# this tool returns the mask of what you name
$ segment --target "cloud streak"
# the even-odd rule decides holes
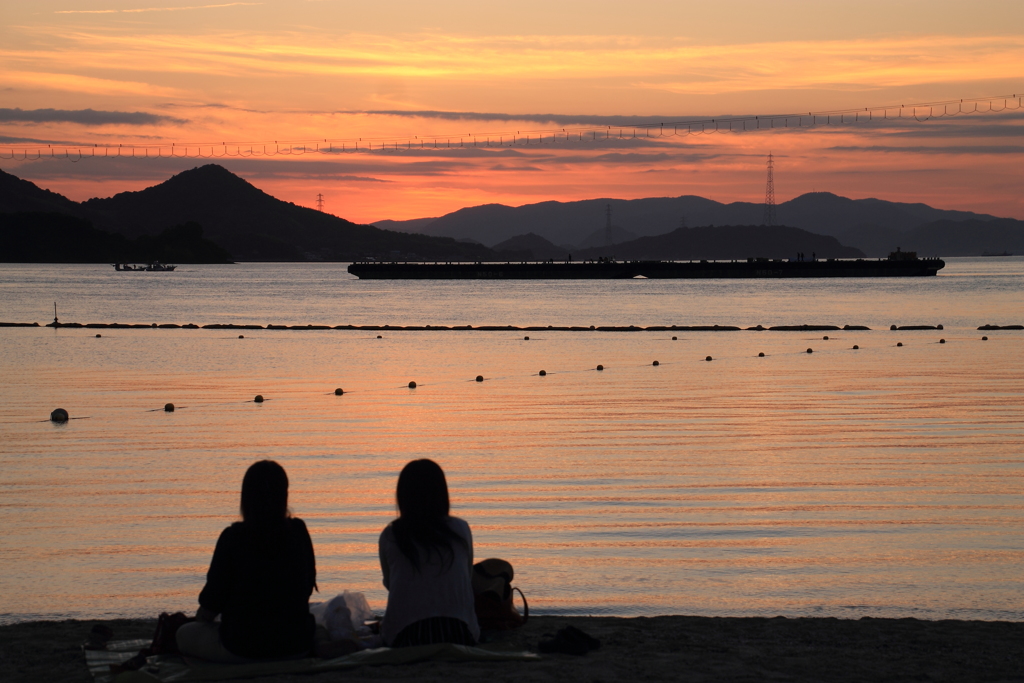
[[[130,125],[134,126],[172,124],[185,124],[188,120],[142,112],[105,111],[90,108],[78,110],[42,109],[29,110],[0,108],[0,122],[53,123],[73,123],[91,126],[116,125]]]
[[[55,11],[54,14],[64,15],[71,14],[128,14],[158,12],[168,12],[209,9],[214,9],[241,6],[256,6],[266,4],[261,2],[235,2],[231,3],[196,6],[158,7],[126,9],[75,10],[63,10]]]
[[[923,83],[1020,80],[1019,64],[1024,62],[1024,36],[932,36],[820,41],[798,41],[719,45],[691,45],[679,40],[598,36],[466,36],[435,34],[396,35],[229,31],[188,34],[68,30],[58,30],[62,48],[45,47],[33,55],[35,60],[65,63],[65,51],[74,51],[82,67],[142,71],[259,77],[264,74],[415,79],[427,84],[452,83],[487,91],[528,82],[533,89],[555,83],[570,83],[587,90],[627,89],[635,93],[651,90],[680,94],[719,94],[770,89],[827,88],[846,92]]]

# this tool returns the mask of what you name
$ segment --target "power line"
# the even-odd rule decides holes
[[[396,152],[422,150],[543,146],[581,144],[610,140],[683,138],[687,136],[900,121],[925,122],[929,120],[977,114],[999,113],[1024,109],[1024,95],[1013,94],[934,102],[780,114],[721,117],[638,124],[499,131],[460,134],[302,139],[290,140],[150,143],[146,142],[61,144],[24,143],[0,145],[0,159],[23,161],[57,158],[76,162],[84,158],[205,158],[290,156],[376,152]]]

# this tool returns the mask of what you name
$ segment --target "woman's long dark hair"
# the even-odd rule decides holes
[[[283,468],[276,462],[269,460],[261,460],[251,465],[244,475],[241,493],[241,515],[246,526],[263,533],[282,527],[289,516],[288,507],[288,478]]]
[[[427,561],[436,553],[447,569],[454,560],[453,540],[466,548],[466,541],[448,526],[450,505],[447,484],[443,469],[432,460],[420,459],[408,463],[399,475],[396,496],[400,516],[391,525],[396,542],[403,555],[419,570],[421,559]]]

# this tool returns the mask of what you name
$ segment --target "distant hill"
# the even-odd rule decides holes
[[[421,230],[438,218],[436,216],[402,221],[386,220],[380,220],[371,224],[381,229],[409,233],[424,232]]]
[[[219,165],[211,164],[177,174],[165,182],[138,192],[125,192],[106,199],[91,199],[82,204],[83,211],[99,226],[131,236],[153,232],[170,223],[197,221],[207,229],[209,238],[225,247],[239,260],[353,260],[368,257],[463,259],[472,260],[486,257],[491,252],[482,246],[424,236],[386,231],[367,225],[359,225],[335,216],[274,198]]]
[[[30,212],[50,212],[74,215],[81,215],[80,206],[75,202],[59,194],[40,188],[32,183],[0,170],[0,212],[7,213]]]
[[[608,247],[600,247],[584,250],[573,254],[574,259],[596,258],[604,256],[630,260],[653,260],[744,259],[750,257],[795,258],[798,252],[803,252],[806,258],[855,258],[865,256],[860,250],[842,245],[836,238],[812,233],[801,229],[783,226],[749,226],[736,226],[679,228],[667,234],[642,238]]]
[[[900,236],[901,246],[904,250],[915,251],[922,255],[965,256],[978,256],[986,253],[1003,253],[1024,254],[1024,221],[1009,219],[998,219],[990,221],[975,220],[958,222],[945,220],[922,225]]]
[[[757,225],[762,222],[763,205],[759,203],[737,202],[726,204],[695,196],[683,196],[672,198],[649,198],[632,200],[596,199],[572,202],[545,202],[517,207],[492,204],[464,208],[432,220],[387,221],[389,229],[419,231],[426,234],[475,239],[490,246],[516,235],[532,232],[554,243],[581,246],[589,239],[600,236],[606,221],[606,207],[611,205],[613,222],[617,229],[641,236],[663,235],[684,225]],[[823,192],[805,194],[777,206],[777,223],[800,228],[818,234],[849,237],[865,226],[873,226],[901,232],[905,232],[925,223],[941,220],[990,220],[996,217],[972,212],[939,210],[923,204],[899,203],[876,199],[854,200]]]
[[[610,232],[610,241],[609,238],[609,232],[606,227],[600,228],[596,230],[575,245],[577,249],[606,246],[610,244],[614,244],[631,241],[637,239],[640,235],[613,225]]]
[[[497,244],[493,248],[500,258],[504,256],[517,260],[547,260],[551,259],[564,260],[570,255],[568,251],[533,233],[516,236]]]
[[[97,228],[136,238],[145,235],[156,235],[168,227],[194,222],[203,226],[206,238],[227,249],[235,260],[301,261],[306,260],[353,260],[369,257],[479,260],[493,257],[493,253],[483,245],[457,242],[450,238],[386,231],[367,225],[359,225],[335,216],[276,199],[220,166],[212,164],[179,173],[163,183],[135,192],[124,192],[106,199],[91,199],[79,204],[0,170],[0,212],[52,211],[87,219]]]
[[[230,263],[229,255],[224,249],[203,238],[203,228],[194,222],[168,228],[156,235],[143,235],[134,239],[97,229],[87,220],[61,213],[21,212],[17,213],[0,213],[0,261],[18,263],[149,263],[156,261],[167,263]]]

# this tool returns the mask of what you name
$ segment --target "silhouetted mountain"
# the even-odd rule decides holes
[[[903,250],[916,251],[921,255],[966,256],[977,256],[987,253],[999,253],[1008,252],[1014,254],[1024,254],[1024,221],[1009,219],[997,219],[990,221],[975,220],[965,221],[938,221],[919,226],[899,237]]]
[[[910,203],[892,202],[873,198],[854,200],[824,192],[803,194],[777,206],[777,221],[820,234],[836,236],[848,235],[859,227],[885,228],[899,232],[904,232],[926,223],[942,220],[956,221],[977,220],[993,220],[995,216],[964,211],[937,209],[922,203]]]
[[[426,234],[475,239],[487,245],[492,245],[515,235],[532,232],[556,244],[580,245],[596,232],[599,236],[606,222],[606,206],[612,206],[612,218],[617,228],[642,236],[664,234],[684,225],[757,225],[763,221],[763,205],[759,203],[737,202],[726,204],[695,196],[682,196],[674,198],[650,198],[633,200],[597,199],[572,202],[545,202],[515,207],[493,204],[464,208],[433,220],[391,221],[387,227],[397,230],[421,231]],[[938,210],[923,204],[898,203],[875,199],[852,200],[829,193],[821,192],[807,194],[777,205],[777,222],[819,234],[838,236],[861,226],[877,226],[898,231],[906,231],[924,223],[940,220],[994,219],[992,216],[968,212]]]
[[[224,249],[203,238],[203,228],[194,222],[169,228],[154,236],[143,235],[133,240],[122,235],[96,229],[85,219],[58,213],[21,212],[17,213],[0,213],[0,258],[3,262],[38,263],[112,263],[119,262],[230,263],[229,255]]]
[[[579,242],[577,248],[582,249],[594,247],[598,247],[635,240],[640,236],[635,233],[613,225],[610,232],[610,241],[608,231],[606,227],[594,231],[590,235]]]
[[[59,194],[40,188],[33,183],[0,170],[0,213],[37,212],[53,212],[74,215],[81,215],[80,206],[75,202]]]
[[[510,258],[514,260],[547,260],[551,259],[564,260],[570,255],[568,251],[533,233],[513,237],[494,246],[493,250],[498,254],[498,258]]]
[[[79,204],[0,171],[0,212],[53,211],[88,219],[95,227],[135,238],[145,235],[155,235],[170,226],[196,222],[204,227],[207,238],[225,247],[236,260],[351,260],[369,257],[479,260],[495,256],[480,244],[458,243],[452,239],[388,231],[350,221],[274,198],[218,165],[208,165],[177,174],[167,181],[141,191],[121,193],[107,199],[92,199]]]
[[[402,221],[387,220],[376,221],[370,224],[381,229],[407,233],[423,233],[422,229],[437,219],[437,217],[430,217],[426,218],[421,218]]]
[[[166,225],[195,221],[203,225],[210,239],[222,245],[239,260],[353,260],[370,256],[402,258],[475,259],[485,258],[491,253],[486,248],[453,240],[386,231],[367,225],[359,225],[332,215],[276,199],[220,166],[211,164],[180,173],[160,184],[137,192],[125,192],[106,199],[92,199],[81,204],[86,213],[98,226],[131,236],[153,233]]]
[[[745,259],[749,257],[794,258],[802,251],[806,258],[855,258],[865,256],[858,249],[843,246],[836,238],[812,233],[801,229],[783,226],[709,226],[690,228],[679,228],[667,234],[642,238],[609,247],[598,247],[574,253],[574,258],[595,258],[603,256],[629,260],[652,260]]]

